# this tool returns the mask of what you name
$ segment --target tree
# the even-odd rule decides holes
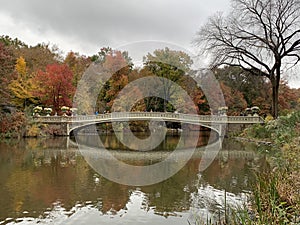
[[[18,48],[28,47],[28,45],[27,45],[23,42],[17,38],[13,39],[10,36],[6,35],[1,35],[0,38],[0,42],[1,42],[6,46],[10,46],[17,49]]]
[[[53,45],[50,50],[49,44],[41,43],[38,44],[34,46],[28,46],[28,45],[17,38],[13,39],[11,37],[2,35],[1,37],[0,35],[0,43],[2,43],[12,51],[16,58],[21,56],[25,58],[28,72],[31,73],[35,72],[40,69],[44,69],[48,64],[51,64],[59,62],[61,58],[61,53],[59,49],[54,45]]]
[[[296,65],[300,60],[300,0],[232,0],[232,12],[226,18],[222,14],[218,14],[210,19],[200,30],[195,41],[198,46],[204,47],[204,51],[212,54],[212,66],[217,67],[221,65],[227,65],[240,67],[254,75],[267,77],[270,81],[272,85],[272,113],[274,117],[278,117],[278,101],[279,89],[282,71],[290,66]]]
[[[98,105],[105,105],[106,110],[110,110],[111,106],[112,106],[117,95],[128,83],[128,76],[131,71],[132,63],[131,65],[130,59],[126,53],[120,51],[114,50],[103,50],[106,55],[102,57],[104,59],[98,62],[102,64],[103,72],[102,76],[106,76],[104,74],[111,76],[109,80],[104,84],[102,89],[99,95]],[[125,54],[128,57],[124,57]]]
[[[247,105],[247,103],[244,98],[243,94],[239,91],[229,87],[230,86],[226,86],[222,81],[220,85],[224,95],[224,99],[226,104],[227,107],[228,105],[228,115],[233,115],[238,116],[246,109]]]
[[[17,59],[17,60],[15,68],[15,72],[16,78],[11,81],[9,85],[9,88],[12,94],[12,100],[15,104],[24,108],[26,107],[28,103],[36,103],[36,99],[34,97],[33,92],[36,88],[36,87],[30,75],[27,70],[26,63],[25,59],[21,56]]]
[[[119,111],[123,111],[125,110],[126,112],[133,111],[144,111],[146,108],[146,106],[144,102],[144,99],[142,99],[134,103],[136,104],[133,105],[129,104],[130,100],[135,99],[136,99],[137,96],[141,96],[142,94],[142,93],[139,88],[140,87],[134,86],[127,92],[126,91],[126,95],[122,95],[118,96],[119,97],[114,100],[113,110],[118,112]]]
[[[35,79],[39,88],[37,90],[34,94],[41,99],[42,103],[48,106],[52,106],[56,112],[60,112],[61,106],[71,106],[72,102],[72,98],[76,88],[72,85],[73,78],[73,74],[69,67],[65,64],[51,64],[46,67],[46,71],[41,70],[36,74]]]
[[[216,78],[219,82],[223,82],[224,84],[232,89],[233,89],[242,93],[247,103],[247,106],[251,108],[253,106],[253,100],[259,97],[264,97],[269,94],[269,90],[267,82],[265,77],[258,77],[254,76],[248,72],[244,71],[241,67],[236,67],[226,66],[221,68],[217,68],[214,72]]]
[[[73,83],[74,86],[76,87],[83,74],[91,63],[91,59],[79,54],[80,53],[75,53],[71,51],[71,52],[68,53],[64,61],[64,63],[68,65],[72,71],[74,76]]]
[[[149,97],[145,97],[143,100],[144,105],[145,103],[145,109],[141,111],[143,111],[145,110],[149,112],[152,111],[161,111],[163,108],[163,100],[155,96],[151,96]],[[150,68],[144,67],[142,68],[136,69],[132,71],[131,72],[128,77],[129,81],[129,83],[138,79],[141,79],[146,78],[151,76],[155,76],[155,74],[148,69]],[[144,81],[142,85],[139,85],[139,89],[147,92],[151,92],[151,89],[153,89],[153,85],[149,85],[149,83],[145,82]],[[158,79],[157,81],[154,85],[155,87],[159,87],[163,84],[161,84]],[[159,92],[159,88],[156,88],[155,92],[157,93]]]
[[[177,89],[173,87],[173,82],[180,83],[182,77],[188,73],[193,62],[188,54],[182,51],[171,50],[167,47],[164,49],[158,49],[153,52],[153,55],[149,53],[144,59],[144,63],[146,68],[150,71],[156,76],[165,78],[167,78],[163,80],[163,111],[167,111],[168,104],[167,104],[171,97],[175,92],[173,92]]]
[[[183,76],[181,83],[182,87],[186,90],[188,94],[191,98],[193,101],[193,102],[195,106],[196,104],[198,113],[203,114],[207,114],[209,110],[208,109],[207,101],[203,92],[198,86],[195,80],[190,76]],[[186,105],[189,103],[186,101],[185,101],[185,109],[189,109],[190,108],[194,106],[190,106]],[[189,110],[186,111],[189,112]]]
[[[119,54],[127,63],[130,67],[131,69],[133,65],[132,63],[132,59],[129,55],[127,51],[122,51],[114,50],[110,47],[102,47],[98,53],[99,54],[94,55],[91,57],[91,61],[94,62],[102,64],[106,62],[107,57],[112,56],[116,56]]]
[[[111,47],[104,47],[102,48],[101,48],[99,52],[98,53],[98,54],[92,56],[91,59],[92,62],[103,63],[105,60],[106,56],[111,54],[113,50],[112,49]]]
[[[7,104],[9,101],[10,96],[10,92],[8,88],[8,84],[10,83],[12,77],[11,76],[12,72],[13,74],[15,63],[15,59],[13,55],[13,52],[6,46],[2,43],[0,41],[0,82],[1,86],[0,93],[0,103],[3,104]]]
[[[37,44],[36,46],[32,46],[28,47],[26,46],[14,49],[15,55],[19,56],[23,56],[26,60],[27,69],[29,73],[35,73],[39,70],[44,70],[48,64],[54,64],[59,62],[57,59],[60,57],[53,51],[56,49],[50,49],[48,45],[46,44]]]
[[[284,110],[287,112],[297,108],[297,101],[298,100],[296,91],[294,90],[296,89],[292,89],[288,86],[287,81],[282,80],[280,86],[281,84],[281,87],[279,93],[279,108],[280,110]]]

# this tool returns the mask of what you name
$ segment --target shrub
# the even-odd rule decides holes
[[[270,134],[271,135],[268,131],[266,127],[266,126],[260,124],[256,124],[248,128],[244,131],[244,135],[248,136],[246,137],[256,138],[260,138],[264,139],[266,138],[270,138]]]
[[[26,134],[24,134],[28,137],[38,137],[40,134],[41,130],[39,126],[35,124],[31,124],[33,125],[27,126]]]
[[[26,123],[26,119],[24,113],[20,112],[15,112],[17,113],[9,114],[1,114],[0,117],[0,137],[10,138],[11,137],[20,137],[23,135],[24,129]]]

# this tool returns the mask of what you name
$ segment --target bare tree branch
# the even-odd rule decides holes
[[[276,118],[278,114],[278,87],[281,75],[283,64],[288,60],[295,65],[300,62],[300,0],[232,0],[232,12],[226,18],[222,14],[218,14],[210,18],[206,25],[199,31],[195,42],[198,46],[202,46],[203,52],[211,55],[212,59],[211,63],[213,67],[224,65],[238,66],[251,73],[269,78],[272,84],[273,92],[273,114]]]

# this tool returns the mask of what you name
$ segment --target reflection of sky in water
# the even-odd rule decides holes
[[[201,186],[197,188],[197,191],[190,194],[192,207],[188,211],[182,212],[157,212],[155,207],[149,207],[147,195],[138,189],[131,193],[129,200],[124,208],[118,211],[114,210],[113,208],[104,214],[101,211],[102,205],[101,200],[95,203],[95,202],[88,201],[83,204],[77,204],[71,209],[67,211],[60,202],[53,203],[53,208],[45,212],[43,218],[21,217],[10,223],[11,218],[7,218],[6,221],[0,222],[0,224],[15,225],[15,224],[22,225],[44,224],[51,225],[73,225],[102,224],[100,225],[111,224],[117,225],[126,224],[134,225],[145,224],[151,224],[162,225],[173,224],[178,225],[191,223],[192,225],[195,220],[201,218],[205,221],[207,218],[211,218],[219,216],[219,212],[224,212],[224,204],[225,200],[223,191],[216,189],[208,185],[209,186]],[[246,195],[237,196],[231,193],[227,193],[227,207],[238,207],[242,205],[246,198]],[[159,193],[157,193],[157,197],[159,197]],[[23,215],[27,215],[25,211]]]
[[[132,192],[129,200],[124,209],[117,211],[113,209],[104,214],[100,211],[101,207],[101,201],[96,206],[87,201],[85,205],[77,204],[71,210],[67,211],[58,203],[56,203],[51,211],[45,212],[46,218],[42,219],[31,218],[29,217],[20,218],[15,222],[7,223],[10,225],[14,224],[23,225],[39,224],[58,225],[75,225],[99,224],[103,225],[108,224],[128,224],[132,225],[137,224],[155,224],[159,225],[172,224],[183,224],[184,221],[187,221],[187,213],[169,213],[167,214],[161,213],[165,216],[157,215],[154,208],[149,208],[147,205],[147,198],[144,192],[137,190]],[[6,222],[4,221],[0,223],[0,224]],[[168,217],[167,221],[165,217],[167,217]]]
[[[192,199],[190,211],[189,221],[193,222],[199,219],[204,221],[208,220],[213,222],[218,220],[224,218],[225,205],[227,209],[241,208],[247,200],[247,195],[243,193],[239,194],[240,195],[235,195],[229,192],[225,192],[224,190],[220,190],[216,189],[211,186],[206,186],[200,185],[197,190],[197,192],[191,193],[191,199]],[[224,198],[226,193],[226,199]]]
[[[189,161],[187,165],[172,177],[165,181],[151,186],[143,186],[138,189],[134,187],[121,185],[110,181],[99,175],[90,167],[79,153],[78,149],[62,147],[68,143],[63,137],[52,141],[47,139],[30,140],[22,148],[0,144],[0,193],[1,197],[0,206],[0,224],[21,225],[48,224],[52,225],[79,224],[128,224],[132,225],[145,224],[185,224],[192,223],[200,215],[205,219],[224,211],[224,188],[227,192],[227,203],[234,205],[246,197],[241,192],[251,190],[247,181],[251,179],[251,170],[261,165],[261,157],[257,156],[249,146],[240,145],[235,142],[225,142],[220,156],[216,158],[209,168],[200,174],[198,168],[201,159],[197,157]]]

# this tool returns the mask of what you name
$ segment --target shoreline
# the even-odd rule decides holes
[[[276,145],[270,141],[256,139],[252,138],[238,137],[230,137],[230,138],[243,142],[249,142],[254,143],[258,145],[274,146]]]

